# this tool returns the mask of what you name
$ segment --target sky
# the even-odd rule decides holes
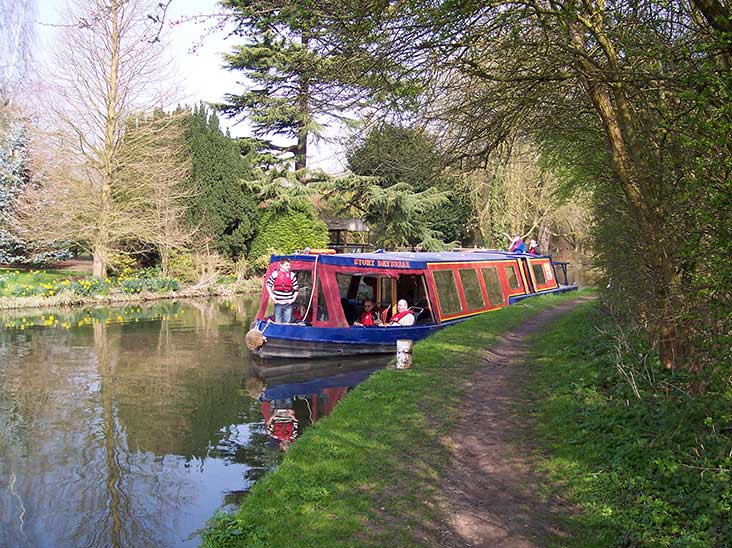
[[[208,32],[213,23],[206,21],[184,21],[192,16],[220,13],[216,0],[172,0],[167,12],[163,33],[172,47],[170,52],[175,63],[182,88],[181,102],[192,104],[202,101],[213,103],[222,101],[226,93],[239,93],[245,89],[241,83],[242,75],[224,69],[222,55],[232,49],[237,37],[226,38],[226,31]],[[36,21],[35,27],[38,46],[38,55],[42,57],[52,46],[55,30],[53,25],[60,22],[59,12],[66,2],[62,0],[37,0]],[[311,143],[309,147],[308,163],[310,168],[321,168],[332,174],[340,173],[345,170],[343,154],[340,146],[334,143]],[[250,128],[245,122],[236,122],[221,117],[222,128],[229,129],[232,136],[238,137],[251,135]],[[339,128],[330,128],[330,136],[339,137]]]

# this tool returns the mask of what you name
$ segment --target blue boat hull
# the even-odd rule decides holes
[[[329,358],[345,356],[359,356],[379,354],[392,354],[396,352],[396,340],[401,339],[409,339],[415,342],[425,338],[437,331],[468,319],[474,315],[437,324],[426,324],[407,327],[317,327],[301,324],[287,324],[269,323],[263,320],[255,320],[251,326],[264,334],[265,342],[261,347],[252,350],[255,355],[265,358]],[[526,297],[577,290],[576,286],[563,286],[557,289],[537,294],[513,297],[508,300],[512,304]]]
[[[305,325],[268,323],[257,319],[252,326],[262,332],[266,340],[263,346],[252,351],[258,356],[272,358],[308,358],[350,356],[395,353],[397,339],[410,339],[416,342],[447,326],[455,324],[460,320],[439,324],[419,325],[408,327],[359,327],[337,328],[314,327]]]

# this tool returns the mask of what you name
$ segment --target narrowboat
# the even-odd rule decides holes
[[[319,358],[394,353],[397,339],[420,340],[439,330],[476,315],[499,309],[531,296],[575,290],[576,286],[567,284],[566,263],[553,262],[551,257],[491,250],[471,250],[446,252],[387,252],[332,254],[311,252],[272,257],[264,280],[259,310],[246,337],[247,345],[256,356],[275,358]],[[303,312],[296,323],[276,323],[266,281],[286,256],[298,280],[299,290],[295,306]],[[365,299],[375,303],[382,326],[357,326]],[[398,300],[405,300],[414,317],[413,326],[387,326],[396,313]],[[558,268],[563,275],[562,284],[558,278]]]

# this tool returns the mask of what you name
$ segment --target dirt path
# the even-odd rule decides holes
[[[525,400],[526,361],[529,354],[532,336],[550,322],[591,297],[585,297],[563,303],[555,308],[538,314],[507,335],[492,349],[482,355],[485,365],[474,377],[464,400],[465,411],[458,429],[453,433],[452,440],[454,444],[452,464],[440,505],[444,517],[440,545],[452,548],[471,546],[494,547],[540,547],[562,538],[563,532],[556,526],[557,516],[571,511],[560,499],[542,501],[537,488],[542,480],[531,468],[532,443],[524,437],[525,424],[516,412],[515,405]]]

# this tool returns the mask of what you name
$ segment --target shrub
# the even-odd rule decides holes
[[[146,280],[147,287],[150,291],[157,292],[167,292],[176,291],[180,289],[180,284],[177,280],[169,278],[157,278]]]
[[[188,283],[196,281],[197,277],[196,261],[193,253],[187,251],[173,250],[170,255],[168,266],[168,275],[171,277],[182,281]]]
[[[143,268],[137,271],[135,277],[137,278],[150,279],[159,277],[161,274],[161,270],[160,266],[154,266],[150,267]]]
[[[247,278],[253,274],[253,266],[249,260],[248,261],[246,257],[242,256],[234,263],[234,274],[238,282]]]
[[[72,282],[70,285],[72,292],[77,295],[84,296],[90,296],[99,294],[103,295],[108,293],[110,285],[102,279],[91,276]]]
[[[146,280],[139,278],[130,278],[124,280],[120,285],[120,290],[125,294],[136,294],[140,293],[146,289]]]
[[[276,213],[268,210],[262,217],[258,234],[253,242],[248,256],[251,261],[260,261],[262,256],[267,255],[267,262],[269,258],[267,251],[271,248],[277,249],[284,253],[290,253],[306,247],[317,248],[326,247],[328,243],[328,230],[326,224],[311,214],[298,211],[287,213]]]
[[[123,281],[120,285],[120,290],[125,294],[138,294],[144,291],[149,291],[158,293],[163,292],[177,291],[180,287],[179,281],[168,278],[131,278]]]
[[[266,271],[270,262],[271,255],[281,255],[284,253],[279,250],[272,248],[268,248],[266,252],[260,256],[252,260],[251,263],[252,267],[256,273],[262,273]]]
[[[114,252],[109,255],[108,266],[108,274],[123,278],[127,278],[133,276],[137,262],[134,258],[127,254],[119,252]]]

